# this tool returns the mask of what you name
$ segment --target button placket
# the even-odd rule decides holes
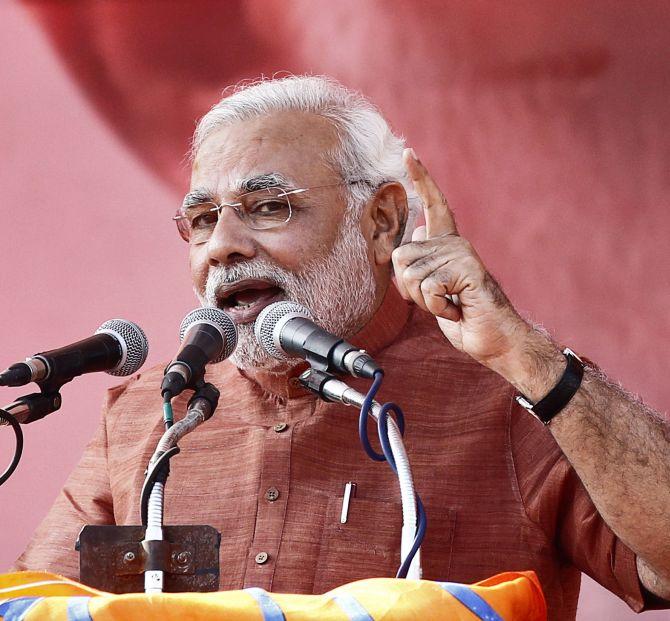
[[[286,508],[289,493],[291,444],[294,426],[283,422],[267,429],[264,441],[254,536],[246,568],[244,587],[253,586],[271,590],[278,553],[282,538]],[[279,425],[285,425],[279,430]]]

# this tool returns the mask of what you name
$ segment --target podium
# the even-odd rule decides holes
[[[154,619],[173,621],[187,619],[241,621],[275,620],[366,621],[401,621],[420,620],[469,621],[482,618],[491,621],[547,621],[546,606],[538,580],[533,572],[511,572],[498,575],[473,585],[444,582],[378,578],[359,581],[342,586],[321,595],[298,595],[269,593],[259,588],[209,593],[167,593],[148,595],[137,593],[117,595],[100,591],[60,576],[43,572],[20,572],[0,576],[0,615],[7,621],[33,621],[46,618],[56,621],[148,621]]]

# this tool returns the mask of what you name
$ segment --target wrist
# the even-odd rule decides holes
[[[566,366],[566,359],[560,349],[546,333],[524,322],[522,326],[516,332],[513,344],[505,353],[489,361],[486,365],[499,374],[511,384],[522,394],[535,403],[539,401],[547,395],[561,378]]]

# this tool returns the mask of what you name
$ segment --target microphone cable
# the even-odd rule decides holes
[[[384,376],[383,371],[379,370],[374,373],[374,380],[362,404],[359,417],[359,437],[364,450],[373,461],[385,461],[397,476],[398,472],[388,436],[388,418],[391,411],[395,412],[398,430],[402,437],[404,434],[404,415],[400,407],[391,401],[382,405],[377,420],[377,428],[382,450],[381,454],[374,450],[370,443],[367,428],[368,419],[375,397],[381,386]],[[419,495],[415,492],[417,515],[417,529],[413,543],[408,553],[397,572],[396,578],[406,578],[410,566],[425,536],[427,521],[425,509]]]
[[[15,446],[14,455],[10,464],[0,476],[0,485],[4,484],[14,472],[17,467],[22,455],[23,447],[23,434],[19,423],[15,417],[6,410],[0,409],[0,420],[4,421],[4,424],[11,425],[15,435]]]
[[[173,426],[174,422],[174,417],[172,405],[172,398],[169,392],[165,392],[163,399],[163,417],[165,429],[167,431]]]

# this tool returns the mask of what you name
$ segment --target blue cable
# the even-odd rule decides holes
[[[383,371],[377,371],[374,376],[374,380],[362,404],[359,419],[359,434],[362,446],[369,457],[376,461],[386,461],[397,476],[397,469],[388,437],[387,422],[389,412],[393,411],[396,415],[397,423],[400,433],[404,436],[404,415],[401,409],[397,404],[389,402],[382,405],[377,422],[378,433],[383,453],[378,453],[372,448],[367,431],[367,422],[374,398],[380,387],[383,379]],[[427,521],[425,509],[419,495],[415,493],[417,509],[417,531],[410,551],[398,570],[395,578],[406,578],[411,563],[424,538],[427,526]]]
[[[424,538],[427,526],[427,521],[425,509],[419,495],[417,493],[416,497],[418,520],[417,532],[412,546],[406,558],[398,570],[395,578],[406,578],[411,563]]]
[[[392,452],[388,435],[387,421],[389,415],[389,411],[394,411],[396,414],[398,428],[401,435],[404,435],[404,415],[399,406],[391,402],[384,404],[381,408],[377,424],[379,438],[385,458],[392,470],[397,474],[397,470],[394,458]]]
[[[383,380],[383,371],[377,371],[374,375],[373,383],[368,392],[364,400],[360,411],[359,420],[359,437],[364,450],[369,457],[375,461],[385,461],[386,457],[382,454],[377,453],[370,444],[367,429],[368,415],[371,409],[374,398],[380,387]]]

